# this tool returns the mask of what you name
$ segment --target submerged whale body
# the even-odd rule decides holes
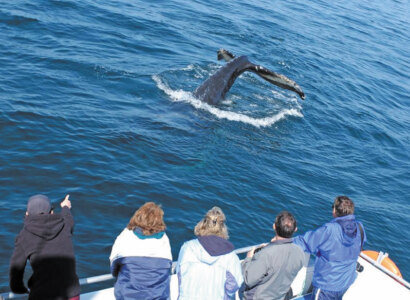
[[[200,86],[194,91],[194,96],[204,102],[214,105],[219,103],[230,89],[238,76],[247,71],[253,72],[269,82],[282,88],[296,92],[300,96],[301,100],[305,98],[304,93],[298,84],[285,76],[271,71],[261,66],[251,63],[246,56],[242,56],[236,57],[228,51],[221,48],[218,52],[218,60],[224,59],[228,63],[218,70],[215,74],[210,77]]]

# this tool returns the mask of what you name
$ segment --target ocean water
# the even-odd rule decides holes
[[[231,240],[237,248],[267,241],[273,236],[272,223],[276,214],[285,209],[295,214],[300,233],[313,229],[331,219],[331,205],[335,195],[346,194],[355,201],[357,218],[364,223],[368,240],[365,248],[388,252],[401,270],[405,279],[410,280],[409,248],[410,242],[410,75],[410,18],[408,1],[320,1],[269,1],[263,0],[215,1],[125,1],[17,0],[0,2],[0,242],[0,292],[8,291],[8,266],[16,234],[21,230],[27,199],[33,194],[44,193],[57,203],[70,193],[76,223],[74,241],[79,277],[85,277],[109,273],[109,256],[113,242],[138,207],[148,200],[160,203],[164,209],[167,228],[175,260],[183,242],[193,237],[193,227],[213,205],[220,206],[226,214]],[[216,50],[225,48],[237,55],[247,55],[251,61],[292,78],[303,88],[307,98],[303,102],[293,93],[273,86],[250,73],[243,74],[236,82],[223,103],[212,107],[192,97],[192,92],[224,63],[216,61]]]

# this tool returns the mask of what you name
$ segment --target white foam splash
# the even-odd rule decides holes
[[[303,116],[299,109],[293,108],[288,109],[284,109],[278,113],[268,117],[260,118],[254,118],[247,115],[223,110],[203,102],[193,96],[191,92],[180,90],[172,90],[168,85],[164,83],[158,75],[155,75],[151,78],[156,82],[158,87],[168,95],[174,101],[181,101],[188,102],[197,109],[204,110],[212,114],[221,119],[226,119],[230,121],[234,121],[241,122],[252,125],[256,127],[268,127],[283,119],[287,116],[293,116],[302,118]]]
[[[194,70],[194,67],[196,67],[192,64],[191,64],[186,67],[181,69],[184,71],[189,71]]]

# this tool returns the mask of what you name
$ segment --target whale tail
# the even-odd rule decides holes
[[[302,89],[297,83],[292,80],[281,74],[276,73],[265,68],[261,66],[250,63],[250,65],[245,69],[253,72],[261,77],[267,81],[273,84],[282,88],[296,92],[300,97],[303,101],[305,99],[305,95]],[[220,49],[217,53],[218,60],[224,59],[227,63],[236,57],[230,52],[224,49]]]

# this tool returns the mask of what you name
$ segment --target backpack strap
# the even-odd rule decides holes
[[[361,238],[361,250],[363,250],[364,234],[364,232],[363,228],[359,222],[357,222],[358,227],[359,227]]]

